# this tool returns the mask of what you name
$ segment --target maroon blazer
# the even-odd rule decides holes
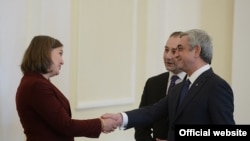
[[[23,77],[17,90],[16,97],[16,108],[27,139],[27,141],[74,141],[74,137],[78,137],[83,136],[91,138],[97,138],[100,136],[102,128],[101,122],[99,118],[82,120],[71,119],[71,113],[69,101],[67,99],[50,81],[44,78],[41,74],[35,73],[26,73]]]

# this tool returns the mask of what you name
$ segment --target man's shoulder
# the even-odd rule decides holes
[[[168,79],[169,75],[169,72],[166,72],[162,73],[152,76],[149,78],[148,79],[148,80],[157,79]]]

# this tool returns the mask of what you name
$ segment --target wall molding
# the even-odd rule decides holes
[[[137,0],[133,0],[129,1],[123,1],[127,4],[116,3],[112,6],[117,7],[126,5],[128,9],[131,8],[132,10],[131,15],[124,18],[130,19],[129,23],[126,28],[121,28],[118,33],[113,24],[109,26],[109,21],[103,21],[108,23],[104,26],[108,28],[110,27],[111,31],[106,35],[110,36],[110,32],[117,33],[114,38],[115,41],[122,41],[113,45],[110,41],[109,43],[110,37],[105,37],[101,35],[93,33],[86,32],[87,29],[89,32],[89,24],[95,31],[95,23],[88,23],[88,16],[86,19],[85,11],[81,13],[81,4],[79,0],[78,20],[79,20],[78,26],[79,30],[78,35],[77,59],[76,86],[77,91],[76,102],[77,103],[76,107],[79,111],[79,109],[83,109],[103,107],[119,105],[132,104],[135,100],[136,72],[137,30],[137,20],[138,4]],[[109,74],[116,72],[116,70],[112,70],[108,71],[109,69],[108,65],[120,65],[117,66],[117,74]],[[92,47],[97,49],[95,53],[94,48],[92,54],[90,53],[86,53],[84,47],[87,47],[89,52],[90,48]],[[111,76],[110,80],[106,79],[109,77],[102,75],[98,76],[98,71]],[[98,82],[103,81],[97,77],[105,78],[108,82]],[[98,17],[105,19],[110,19],[113,17]],[[99,63],[103,67],[96,66],[95,62]],[[118,46],[122,46],[124,43],[124,47],[120,47],[121,52],[119,52]],[[99,41],[102,43],[90,42],[93,40]],[[120,67],[124,67],[122,70],[118,68]],[[91,36],[90,34],[95,34],[95,36]],[[108,31],[104,29],[100,29],[100,30]],[[105,59],[110,61],[105,62]],[[116,0],[110,0],[110,2],[114,1]],[[104,54],[108,52],[110,54]],[[98,52],[103,52],[98,54]],[[111,14],[107,14],[108,16]],[[100,62],[104,62],[104,64]],[[93,13],[92,16],[93,19]],[[111,69],[115,67],[110,68]]]

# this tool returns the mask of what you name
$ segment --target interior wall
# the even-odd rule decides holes
[[[249,37],[250,29],[250,18],[248,13],[250,12],[248,5],[250,5],[250,1],[246,0],[243,0],[239,1],[235,0],[234,3],[234,13],[233,18],[234,16],[233,27],[233,38],[232,59],[232,85],[235,95],[235,118],[237,123],[240,124],[249,124],[250,122],[249,101],[250,101],[249,88],[249,83],[250,77],[248,74],[250,71],[249,58],[248,58],[250,50],[249,45],[250,35]]]
[[[25,45],[25,25],[26,27],[25,21],[21,17],[25,19],[26,15],[25,10],[26,12],[26,4],[20,1],[16,0],[10,1],[6,0],[0,2],[0,79],[0,138],[1,141],[11,140],[16,141],[20,140],[24,140],[24,136],[22,134],[22,129],[20,126],[15,107],[15,96],[16,88],[18,84],[21,73],[19,67],[21,55],[20,52],[23,52]]]
[[[151,76],[165,71],[164,65],[162,60],[164,47],[166,40],[171,32],[178,30],[184,31],[193,28],[202,28],[212,35],[215,44],[213,63],[212,65],[215,71],[231,84],[235,92],[235,103],[236,109],[235,115],[237,123],[249,123],[250,116],[247,110],[249,99],[247,85],[248,76],[246,75],[249,69],[247,66],[247,37],[249,21],[247,15],[249,2],[245,0],[240,1],[226,0],[217,1],[213,0],[153,0],[132,0],[126,1],[127,7],[136,6],[137,11],[126,18],[131,17],[131,21],[136,21],[132,36],[136,37],[136,44],[133,39],[129,40],[129,36],[125,36],[128,49],[121,49],[128,52],[133,44],[136,48],[134,55],[134,71],[133,75],[126,73],[129,77],[134,79],[129,88],[134,90],[134,98],[128,103],[101,106],[85,108],[79,108],[79,95],[83,96],[77,88],[81,86],[79,79],[79,74],[83,75],[80,69],[84,69],[84,63],[82,64],[82,57],[79,51],[87,52],[93,49],[92,53],[95,56],[95,51],[105,51],[108,57],[112,55],[112,49],[106,45],[112,45],[113,39],[117,39],[122,46],[122,41],[118,38],[110,38],[115,35],[107,33],[103,35],[101,41],[108,41],[105,46],[100,46],[100,40],[96,39],[98,46],[89,43],[85,45],[84,41],[88,37],[86,31],[80,30],[85,24],[80,14],[85,14],[90,19],[92,15],[97,16],[100,9],[91,13],[84,12],[80,5],[85,3],[94,2],[98,2],[98,0],[42,0],[0,0],[0,7],[0,99],[0,141],[16,141],[25,140],[24,134],[15,109],[15,95],[16,89],[22,75],[19,67],[22,56],[32,37],[39,34],[45,34],[54,36],[64,43],[64,59],[65,63],[62,68],[60,75],[52,79],[52,82],[69,98],[71,105],[73,117],[83,119],[98,117],[107,112],[117,112],[129,110],[138,107],[144,84],[147,78]],[[123,131],[118,131],[108,134],[102,134],[99,139],[92,139],[81,137],[76,138],[77,141],[88,141],[92,140],[111,141],[121,141],[134,140],[134,129]],[[114,0],[107,0],[104,4],[112,10],[121,12],[120,9],[115,9],[119,2],[124,3],[124,1]],[[117,73],[117,65],[108,65],[113,73]],[[93,59],[97,64],[100,57],[96,56],[90,59],[87,63],[91,63]],[[131,90],[128,95],[118,93],[114,96],[119,99],[123,96],[130,96]],[[98,30],[91,30],[91,21],[88,21],[90,25],[88,32],[98,33]],[[121,57],[117,56],[117,63],[124,61],[126,56],[120,61]],[[131,32],[131,27],[126,26],[127,33]],[[97,76],[91,75],[94,80],[98,80]],[[129,61],[124,63],[131,64],[131,55]],[[121,84],[129,80],[116,82]],[[105,25],[111,28],[112,25]],[[129,72],[131,69],[124,69]],[[98,26],[95,22],[93,25]],[[80,98],[85,101],[84,97]]]
[[[233,9],[234,9],[233,5],[234,0],[202,0],[201,3],[201,28],[205,30],[210,34],[213,41],[214,48],[213,49],[213,53],[212,64],[213,70],[223,78],[230,84],[231,84],[231,80],[232,54],[232,49],[233,27]]]
[[[164,48],[166,41],[171,33],[175,31],[184,31],[195,28],[200,28],[201,20],[201,15],[200,17],[201,9],[201,0],[187,0],[189,1],[181,0],[157,0],[153,1],[149,0],[147,2],[147,14],[146,12],[147,19],[145,22],[147,26],[146,43],[146,52],[145,56],[146,62],[145,60],[146,66],[146,78],[166,71],[163,61],[163,56]]]
[[[69,96],[69,68],[70,70],[69,63],[70,62],[69,55],[69,35],[70,27],[69,23],[70,5],[69,1],[65,0],[53,0],[55,1],[45,0],[42,1],[38,0],[0,0],[0,5],[0,74],[0,141],[16,141],[25,140],[24,134],[16,111],[15,102],[15,94],[22,75],[20,68],[20,64],[25,50],[28,46],[32,38],[37,35],[48,35],[59,39],[64,45],[64,51],[66,52],[64,55],[65,64],[62,69],[59,76],[51,79],[52,82],[55,83],[66,96]]]
[[[83,54],[83,49],[87,47],[86,51],[91,51],[90,47],[96,48],[93,44],[85,45],[92,41],[91,36],[97,31],[103,31],[104,35],[107,28],[111,34],[114,30],[109,26],[116,28],[117,25],[108,24],[102,30],[102,26],[96,27],[95,18],[97,17],[94,17],[87,21],[88,23],[84,22],[84,16],[79,13],[86,13],[97,12],[92,15],[98,17],[99,10],[105,9],[106,4],[101,4],[105,8],[99,8],[99,4],[95,4],[95,8],[87,12],[88,9],[84,8],[84,12],[81,9],[81,5],[92,7],[87,1],[81,1],[81,3],[76,3],[74,10],[77,13],[78,17],[74,26],[78,25],[77,33],[74,37],[78,38],[78,48],[74,55],[77,62],[72,68],[76,68],[75,79],[71,83],[74,90],[71,98],[75,100],[75,103],[73,109],[76,109],[73,114],[75,118],[80,118],[84,115],[85,118],[95,117],[107,112],[114,112],[114,113],[133,109],[138,107],[145,82],[148,77],[166,71],[163,62],[163,53],[166,40],[172,31],[180,30],[184,31],[193,28],[200,28],[200,4],[199,0],[185,1],[168,1],[164,0],[150,1],[152,0],[144,1],[127,1],[126,2],[136,6],[136,11],[129,10],[134,13],[130,15],[130,22],[137,23],[134,28],[136,33],[131,34],[129,24],[118,31],[121,33],[129,33],[131,37],[136,35],[137,40],[136,40],[134,56],[135,62],[130,63],[130,55],[126,55],[127,59],[126,60],[130,65],[123,69],[125,72],[120,73],[118,68],[109,68],[115,70],[110,72],[115,75],[118,72],[120,76],[117,81],[112,81],[112,77],[108,83],[118,83],[118,84],[114,84],[114,91],[119,83],[128,86],[132,84],[130,83],[126,84],[126,79],[122,79],[125,77],[131,78],[128,74],[133,67],[129,66],[135,64],[135,74],[133,75],[135,90],[133,100],[126,103],[124,100],[120,101],[125,96],[124,93],[133,96],[133,92],[129,92],[119,89],[118,92],[114,92],[113,96],[108,104],[105,103],[106,99],[102,97],[103,101],[93,104],[84,105],[79,105],[81,99],[86,100],[89,95],[94,95],[99,93],[88,93],[77,90],[79,88],[84,90],[84,84],[86,85],[92,82],[87,79],[89,78],[80,73],[84,72],[83,70],[89,69],[88,73],[96,72],[95,64],[91,65],[94,68],[87,67],[86,61],[91,60],[95,61],[92,57],[88,58],[84,54],[82,59],[77,59]],[[102,134],[98,140],[103,140],[116,141],[118,137],[120,141],[134,140],[134,129],[123,131],[118,131],[108,134]],[[102,43],[103,40],[108,40],[101,46],[96,46],[100,52],[112,52],[112,47],[104,44],[110,41],[116,43],[117,39],[119,41],[120,34],[114,34],[119,37],[112,37],[113,35],[106,37],[101,34],[101,38],[95,37],[94,39]],[[112,93],[108,93],[110,87],[108,85],[105,89],[101,89],[107,98]],[[129,52],[133,46],[132,44],[121,50],[123,54]],[[120,43],[122,46],[132,42],[123,37]],[[92,80],[96,79],[95,84],[98,85],[98,79],[103,85],[101,77],[93,77],[94,75],[90,75]],[[95,29],[87,28],[88,32],[83,32],[85,28],[83,24],[91,25],[91,27]],[[119,9],[119,3],[115,3],[108,9],[113,9],[113,6]],[[115,64],[116,61],[121,62],[125,60],[120,56],[117,60],[113,60]],[[92,140],[96,139],[89,139],[80,137],[75,140]],[[102,19],[110,19],[110,15],[106,17],[104,13]],[[186,20],[190,20],[189,24],[186,24]],[[116,23],[116,21],[111,21],[111,23]],[[87,37],[91,41],[86,41]],[[118,104],[112,100],[117,100]],[[94,53],[92,56],[95,55],[102,57]],[[105,2],[113,2],[110,0]],[[185,12],[189,9],[189,13]],[[174,15],[172,11],[176,11]],[[126,16],[122,16],[123,18],[127,18]],[[83,83],[79,83],[80,79]],[[98,98],[94,98],[95,102]],[[128,6],[126,3],[124,7]],[[101,20],[98,24],[102,23]]]

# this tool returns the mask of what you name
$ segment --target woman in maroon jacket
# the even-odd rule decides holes
[[[32,40],[23,57],[21,65],[21,69],[23,73],[23,77],[22,78],[16,94],[16,108],[27,139],[27,141],[73,141],[75,137],[85,136],[91,138],[97,138],[100,136],[101,132],[108,133],[114,130],[117,126],[113,120],[109,119],[104,119],[98,118],[82,120],[72,119],[71,117],[70,104],[66,97],[50,82],[50,78],[58,74],[64,62],[62,58],[63,52],[62,44],[58,40],[48,36],[35,36]]]

